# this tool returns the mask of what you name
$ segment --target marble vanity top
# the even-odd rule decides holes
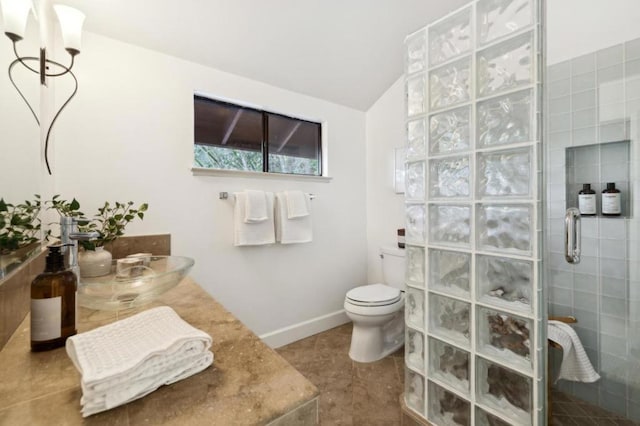
[[[309,424],[307,420],[286,414],[292,412],[299,417],[301,411],[306,411],[306,418],[317,409],[317,388],[190,279],[186,279],[153,303],[138,309],[125,312],[96,311],[79,308],[78,332],[86,331],[155,306],[169,305],[186,321],[210,334],[213,339],[214,364],[205,371],[175,384],[164,386],[146,397],[115,409],[83,419],[80,413],[80,376],[62,348],[47,352],[31,353],[29,346],[29,316],[23,321],[0,354],[0,425],[65,425],[86,424],[132,425],[145,424],[208,425],[301,424]]]

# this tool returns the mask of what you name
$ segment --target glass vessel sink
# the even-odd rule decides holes
[[[150,302],[175,286],[186,276],[194,264],[194,260],[188,257],[172,256],[151,256],[149,264],[144,266],[133,266],[125,279],[116,274],[117,260],[112,261],[111,274],[93,278],[81,278],[78,287],[78,305],[88,308],[99,310],[121,310],[140,306]]]

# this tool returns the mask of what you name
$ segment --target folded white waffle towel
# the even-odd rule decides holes
[[[67,353],[82,376],[81,383],[83,394],[81,401],[83,417],[107,410],[147,395],[163,385],[170,384],[188,377],[203,370],[212,364],[211,337],[206,333],[193,327],[181,319],[170,307],[158,307],[102,327],[68,338],[66,345]]]
[[[564,379],[573,381],[588,382],[594,382],[600,379],[600,377],[591,364],[587,355],[578,336],[571,326],[561,321],[550,320],[548,323],[548,339],[557,343],[563,348],[563,358],[558,379]]]

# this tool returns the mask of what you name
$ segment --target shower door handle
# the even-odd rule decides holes
[[[565,258],[568,263],[577,264],[580,262],[581,248],[581,219],[579,210],[576,208],[570,208],[566,210],[565,221]]]

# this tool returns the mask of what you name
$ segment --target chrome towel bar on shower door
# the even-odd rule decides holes
[[[576,208],[570,208],[566,210],[565,219],[565,258],[568,263],[577,264],[580,262],[581,248],[581,219],[579,210]]]

